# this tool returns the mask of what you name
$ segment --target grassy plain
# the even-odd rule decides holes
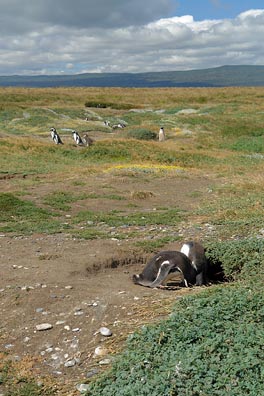
[[[199,214],[224,227],[224,236],[245,228],[245,234],[261,222],[263,189],[262,176],[264,150],[263,103],[263,88],[179,89],[155,89],[71,88],[41,89],[1,88],[0,93],[0,131],[1,177],[12,178],[13,191],[9,190],[10,194],[27,195],[31,186],[40,184],[48,178],[50,183],[70,179],[73,183],[82,183],[82,177],[106,171],[111,175],[136,175],[136,177],[179,176],[180,172],[185,173],[210,174],[226,182],[214,188],[214,199],[208,196],[208,202],[200,208]],[[157,133],[160,125],[164,126],[168,140],[163,144],[126,138],[127,131],[144,128]],[[87,130],[97,142],[88,149],[80,149],[75,147],[71,138],[71,129],[77,129],[80,133]],[[52,201],[61,210],[70,210],[66,201],[83,201],[83,193],[67,195],[64,191],[55,190],[49,193],[54,195]],[[58,232],[63,228],[55,221],[58,214],[49,212],[49,196],[41,199],[41,205],[46,208],[46,219],[50,218],[51,229]],[[63,146],[57,147],[50,142],[49,131],[50,126],[55,126],[65,142]],[[109,120],[113,124],[122,120],[127,124],[127,128],[113,135],[112,130],[104,125],[103,120]],[[0,223],[2,230],[6,231],[7,224]],[[92,103],[94,107],[86,107],[85,103]],[[109,102],[111,107],[101,107]],[[2,206],[8,197],[4,196]]]
[[[141,378],[145,378],[146,395],[154,394],[157,384],[151,376],[150,368],[160,366],[171,355],[170,372],[160,373],[164,386],[161,390],[167,395],[186,395],[183,378],[187,378],[188,396],[201,395],[201,389],[193,384],[191,377],[200,382],[205,369],[210,372],[203,395],[246,394],[253,396],[258,394],[251,391],[244,374],[248,368],[257,376],[258,369],[252,364],[252,355],[260,353],[253,347],[248,354],[248,361],[240,375],[231,354],[245,342],[244,337],[234,337],[235,328],[230,325],[233,313],[228,303],[234,297],[236,306],[245,306],[250,296],[259,295],[261,283],[256,281],[253,290],[250,276],[244,268],[242,279],[236,276],[241,270],[235,251],[247,259],[262,278],[264,224],[263,219],[264,193],[263,172],[264,150],[264,88],[250,88],[140,89],[96,88],[60,88],[40,89],[0,88],[0,205],[0,232],[11,236],[29,236],[35,233],[48,234],[66,233],[77,239],[102,240],[114,238],[129,241],[130,245],[153,253],[167,244],[179,240],[180,229],[188,223],[207,244],[212,257],[219,256],[230,279],[239,279],[237,286],[209,291],[196,303],[188,300],[185,304],[194,305],[192,320],[194,328],[201,325],[194,309],[206,310],[211,301],[220,299],[219,295],[226,292],[226,317],[216,314],[220,325],[228,321],[229,341],[218,335],[210,345],[205,341],[204,348],[209,353],[217,350],[216,345],[221,345],[221,356],[216,353],[214,362],[207,362],[196,341],[193,355],[189,354],[182,362],[183,369],[175,367],[175,359],[169,351],[178,340],[165,336],[172,323],[162,323],[147,334],[144,330],[132,340],[129,355],[115,365],[114,372],[91,390],[91,394],[142,395]],[[164,127],[167,137],[165,142],[130,139],[127,134],[142,129],[157,133],[160,126]],[[174,191],[182,201],[181,208],[166,194],[166,189],[179,179],[187,183],[197,179],[196,187],[187,191]],[[90,147],[76,147],[71,137],[73,128],[81,133],[88,132],[96,142]],[[130,376],[136,385],[134,392],[115,393],[113,379],[120,378],[119,389],[126,389],[125,381]],[[138,355],[141,360],[136,362],[136,348],[147,342],[157,346],[156,357],[150,356],[147,350]],[[216,370],[228,349],[229,356],[224,362],[232,368],[232,377],[229,382],[224,380],[225,373]],[[10,378],[12,364],[2,365],[1,381],[14,392]],[[49,137],[49,129],[55,127],[65,143],[61,146],[55,146]],[[48,394],[28,381],[28,393],[15,393],[31,396]],[[112,123],[125,122],[128,126],[123,130],[114,131],[104,125],[104,119]],[[256,310],[255,322],[259,323],[259,306],[253,296],[252,308]],[[241,308],[241,323],[246,326],[247,309]],[[182,336],[179,354],[187,349]],[[192,374],[193,364],[198,355],[200,363]],[[203,189],[203,179],[210,180],[211,185]],[[129,369],[129,359],[134,362],[133,376]],[[229,252],[229,260],[224,254],[222,246]],[[242,293],[243,286],[252,291]],[[174,374],[177,370],[183,373],[182,377]],[[231,393],[232,384],[238,393]],[[255,392],[259,392],[259,385],[254,386]],[[234,296],[241,293],[241,300]],[[163,228],[162,233],[157,231],[159,227]],[[199,337],[205,339],[202,332]]]

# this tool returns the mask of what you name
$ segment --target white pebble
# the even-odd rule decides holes
[[[89,384],[78,384],[76,387],[76,388],[80,393],[84,393],[88,391],[89,389]]]
[[[105,348],[101,346],[99,346],[95,349],[94,356],[104,356],[108,354],[108,350]]]
[[[64,364],[65,367],[73,367],[76,363],[75,359],[71,359],[73,360],[66,361]]]
[[[61,325],[65,323],[65,320],[59,320],[61,321],[58,321],[54,324],[58,325]]]
[[[98,362],[100,363],[98,364],[103,365],[107,365],[111,363],[111,359],[104,359]]]
[[[43,324],[36,325],[36,329],[39,331],[42,331],[52,329],[53,326],[51,324],[47,323],[43,323]]]
[[[99,330],[101,334],[102,335],[106,337],[108,337],[112,335],[112,334],[111,330],[106,327],[101,327]]]

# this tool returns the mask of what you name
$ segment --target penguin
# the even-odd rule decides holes
[[[83,145],[82,139],[81,138],[77,131],[74,130],[72,133],[73,138],[76,144],[79,145]]]
[[[205,254],[205,250],[203,246],[198,242],[193,241],[189,241],[189,242],[184,243],[181,248],[181,252],[187,256],[190,259],[192,266],[195,270],[197,274],[196,275],[196,283],[194,283],[198,286],[206,285],[207,284],[207,280],[208,262]]]
[[[55,144],[63,144],[63,143],[59,135],[54,127],[52,127],[51,129],[50,127],[50,132],[52,139]]]
[[[158,137],[160,142],[165,141],[165,132],[163,127],[161,127],[159,131],[159,133]]]
[[[173,275],[179,274],[182,278],[185,286],[187,287],[194,284],[196,280],[197,272],[193,266],[190,259],[186,255],[181,252],[177,251],[161,251],[149,260],[146,265],[142,272],[142,273],[133,275],[132,279],[134,283],[144,286],[153,288],[160,287]]]

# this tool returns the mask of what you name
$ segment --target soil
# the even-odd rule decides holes
[[[79,393],[76,389],[76,385],[84,382],[95,373],[101,372],[110,366],[112,356],[121,349],[128,334],[139,328],[144,324],[164,318],[168,315],[174,301],[187,293],[195,293],[202,288],[151,289],[132,284],[132,274],[141,272],[147,260],[152,256],[133,246],[130,240],[118,240],[109,233],[109,239],[99,240],[90,240],[76,239],[67,234],[48,235],[40,234],[25,236],[0,235],[0,263],[1,279],[0,284],[1,350],[8,353],[9,358],[20,363],[26,360],[33,361],[31,371],[35,377],[45,382],[47,378],[58,386],[58,394],[74,395]],[[209,178],[190,174],[186,177],[169,177],[164,184],[164,177],[146,177],[143,181],[132,177],[101,175],[89,175],[84,180],[86,192],[95,192],[100,195],[105,193],[106,187],[110,185],[113,191],[126,197],[125,201],[111,200],[111,209],[128,208],[128,202],[135,203],[133,192],[142,191],[150,191],[148,198],[136,200],[136,210],[152,210],[156,207],[174,206],[190,214],[203,198],[214,181]],[[83,191],[84,185],[73,186],[72,181],[63,180],[54,186],[48,179],[37,185],[28,183],[29,196],[37,202],[54,189],[59,190],[63,187],[68,191],[74,188],[74,192]],[[198,227],[183,222],[175,228],[179,241],[163,248],[177,250],[186,239],[201,239],[205,233],[214,232],[205,224]],[[105,210],[109,209],[109,200],[101,198],[82,201],[83,209]],[[12,180],[7,178],[0,181],[2,191],[12,191],[13,187]],[[98,330],[103,326],[109,328],[113,334],[109,337],[102,336]],[[142,227],[142,239],[152,236],[151,227]],[[106,354],[101,356],[94,355],[97,346],[104,346]],[[36,326],[47,322],[53,328],[39,331]],[[71,208],[71,215],[81,208],[73,204]],[[156,233],[162,234],[162,227],[154,227]]]

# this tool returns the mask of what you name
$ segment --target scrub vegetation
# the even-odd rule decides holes
[[[145,252],[155,253],[169,243],[179,240],[180,229],[187,226],[209,230],[203,239],[211,265],[222,267],[228,283],[209,287],[194,295],[182,298],[175,304],[169,317],[157,323],[145,325],[130,336],[121,353],[116,355],[111,368],[94,380],[89,379],[89,396],[107,395],[126,396],[187,396],[261,395],[264,391],[263,364],[263,320],[264,228],[263,216],[264,196],[263,170],[264,152],[264,137],[263,88],[162,88],[158,89],[112,88],[46,88],[40,89],[0,88],[0,182],[10,181],[8,189],[0,191],[0,232],[13,236],[26,236],[35,233],[66,233],[75,238],[102,240],[112,238],[129,240],[132,247],[139,247]],[[4,355],[0,368],[0,385],[6,388],[6,395],[29,396],[57,394],[54,387],[40,386],[25,374],[22,379],[14,364]],[[166,180],[188,180],[189,176],[212,179],[212,186],[204,192],[202,188],[189,193],[188,198],[200,202],[192,209],[180,209],[171,200],[166,201]],[[91,147],[76,147],[70,134],[73,129],[91,135],[95,142]],[[49,136],[49,128],[55,126],[65,144],[56,147]],[[111,125],[124,121],[127,127],[113,131],[103,123],[108,119]],[[166,142],[158,142],[157,137],[160,126],[165,128]],[[156,194],[164,195],[164,206],[155,206]],[[164,188],[157,191],[153,186],[163,182]],[[133,191],[134,180],[143,187]],[[119,189],[112,183],[118,179]]]

